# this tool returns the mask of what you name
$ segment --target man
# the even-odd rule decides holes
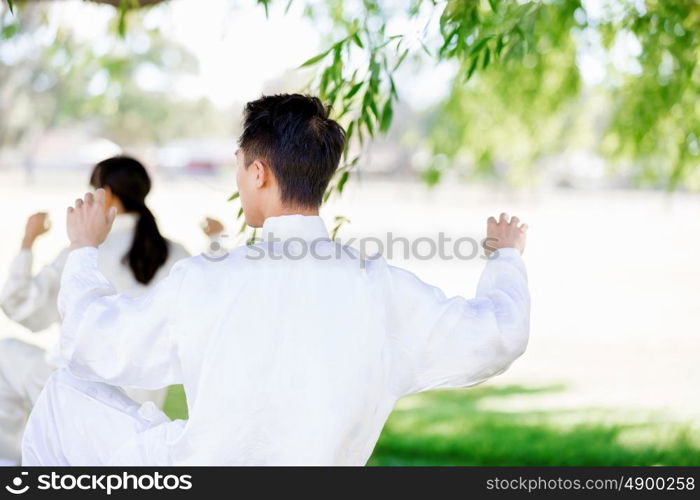
[[[170,465],[365,464],[396,401],[403,396],[428,389],[474,385],[504,371],[524,350],[528,340],[529,302],[525,270],[521,259],[527,227],[505,215],[488,221],[488,236],[497,252],[487,263],[474,299],[448,298],[410,273],[391,266],[380,258],[359,262],[360,256],[332,242],[318,213],[324,191],[339,163],[345,140],[344,132],[316,97],[277,94],[247,104],[238,158],[237,181],[247,224],[262,228],[263,243],[238,248],[224,259],[191,258],[180,262],[152,293],[138,299],[115,294],[113,287],[97,270],[97,247],[107,235],[114,213],[104,211],[104,193],[88,194],[68,210],[68,232],[72,249],[63,274],[58,306],[64,319],[60,346],[69,366],[53,375],[34,408],[23,442],[23,462],[28,465]],[[171,421],[152,405],[138,406],[114,386],[136,386],[146,389],[181,383],[186,387],[189,421]]]

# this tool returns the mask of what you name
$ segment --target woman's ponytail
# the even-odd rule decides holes
[[[108,187],[113,195],[117,197],[124,207],[125,212],[138,214],[138,218],[131,247],[122,261],[129,266],[135,278],[139,283],[148,284],[168,259],[169,251],[167,240],[161,235],[154,216],[145,203],[145,199],[151,188],[151,181],[146,170],[141,163],[132,158],[124,156],[118,156],[102,161],[96,165],[91,176],[91,185],[96,188]]]
[[[152,280],[160,267],[164,265],[167,260],[169,252],[167,241],[160,233],[155,219],[149,208],[144,204],[136,209],[139,215],[134,234],[132,245],[124,260],[130,267],[138,283],[147,284]]]

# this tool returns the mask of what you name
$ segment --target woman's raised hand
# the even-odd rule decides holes
[[[46,212],[39,212],[30,216],[26,222],[25,231],[22,244],[22,249],[31,249],[37,237],[49,231],[50,227],[50,221]]]
[[[207,216],[201,225],[203,231],[208,237],[212,237],[223,232],[225,228],[223,224],[219,220],[208,217]]]

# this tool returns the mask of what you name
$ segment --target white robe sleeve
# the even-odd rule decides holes
[[[24,326],[34,332],[41,331],[58,322],[59,316],[56,304],[60,282],[61,273],[69,251],[65,250],[50,264],[46,266],[36,275],[32,277],[32,253],[28,250],[22,250],[12,261],[8,278],[0,294],[0,307],[10,319]]]
[[[172,314],[177,308],[176,304],[184,273],[181,265],[175,265],[170,274],[145,295],[137,298],[124,295],[117,295],[113,286],[99,271],[97,265],[98,250],[92,246],[71,251],[66,264],[61,283],[58,304],[63,321],[60,342],[61,353],[73,374],[84,379],[104,382],[114,385],[135,387],[145,389],[156,389],[172,384],[182,383],[181,370],[176,343],[171,336]]]
[[[170,252],[168,258],[168,262],[165,264],[171,266],[181,260],[191,257],[190,252],[182,245],[173,241],[169,241],[169,248]]]
[[[498,256],[489,260],[479,282],[475,298],[468,300],[461,297],[447,298],[441,290],[423,283],[414,275],[398,268],[390,267],[390,276],[394,301],[394,323],[397,327],[390,339],[393,349],[392,387],[400,396],[435,388],[461,387],[475,385],[503,372],[524,352],[528,341],[530,303],[525,266],[517,249],[501,249]]]

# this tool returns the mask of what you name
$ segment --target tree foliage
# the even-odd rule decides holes
[[[427,182],[436,183],[447,168],[468,162],[470,172],[479,175],[499,175],[499,165],[508,167],[510,178],[521,181],[533,174],[533,166],[539,157],[565,149],[577,124],[577,115],[585,113],[591,94],[601,94],[609,109],[595,126],[593,147],[638,184],[673,187],[682,182],[698,188],[700,116],[700,73],[696,64],[700,55],[700,3],[690,0],[626,0],[603,3],[601,12],[592,12],[584,0],[519,1],[515,0],[454,0],[409,3],[401,15],[423,19],[426,8],[439,17],[439,35],[433,36],[427,26],[417,43],[406,43],[406,34],[387,32],[387,20],[396,14],[396,3],[364,0],[364,17],[352,17],[354,2],[332,1],[329,9],[336,26],[345,28],[342,39],[308,62],[322,66],[317,89],[333,101],[341,97],[343,114],[352,109],[356,114],[347,126],[361,139],[388,128],[398,94],[394,75],[404,61],[420,60],[413,68],[428,71],[440,62],[453,61],[458,67],[447,96],[433,116],[430,141],[435,160],[423,174]],[[605,59],[606,76],[594,85],[583,86],[581,60],[588,51]],[[365,66],[350,73],[349,62],[355,60],[350,49],[366,53]],[[631,51],[631,64],[620,66],[613,57],[622,50]],[[360,103],[347,103],[346,96],[359,94]]]
[[[602,22],[599,27],[607,47],[611,48],[622,33],[631,36],[639,43],[636,72],[619,74],[619,82],[612,86],[613,106],[610,125],[605,138],[604,151],[612,156],[633,158],[638,164],[637,178],[644,184],[654,184],[663,178],[671,188],[691,178],[697,179],[700,163],[700,69],[697,64],[700,59],[700,3],[692,0],[677,0],[671,1],[647,0],[641,9],[628,7],[623,16]]]
[[[26,10],[10,22],[6,22],[0,31],[0,43],[12,39],[12,47],[0,45],[0,78],[3,83],[0,89],[0,145],[31,144],[35,134],[43,129],[80,124],[120,144],[140,146],[193,135],[205,124],[213,125],[220,118],[212,103],[206,100],[188,102],[173,98],[167,88],[169,78],[196,70],[196,60],[182,47],[162,36],[157,29],[146,29],[135,22],[126,37],[109,37],[90,43],[77,39],[74,32],[62,26],[48,27],[42,10]],[[164,89],[145,89],[139,82],[139,73],[145,69],[163,78]],[[190,119],[194,113],[200,119],[196,122]],[[231,124],[221,124],[221,129],[228,128]]]
[[[696,65],[700,54],[700,4],[694,0],[628,0],[592,2],[584,0],[327,0],[255,0],[267,12],[276,4],[302,3],[309,17],[331,20],[326,49],[301,65],[318,69],[311,89],[333,105],[352,139],[343,164],[329,193],[342,191],[351,172],[357,167],[363,143],[390,128],[400,94],[400,76],[415,71],[431,71],[437,64],[450,63],[457,68],[443,103],[433,112],[429,146],[437,159],[423,174],[428,183],[438,182],[444,170],[466,164],[469,172],[478,175],[502,175],[499,165],[507,167],[509,177],[520,179],[531,175],[538,158],[566,147],[571,131],[577,128],[577,114],[586,113],[590,94],[604,95],[605,113],[594,126],[595,148],[639,184],[673,187],[679,184],[693,185],[698,179],[700,120],[700,73]],[[586,57],[601,58],[606,70],[600,81],[584,84]],[[138,0],[96,0],[119,5],[119,31],[124,32],[127,13],[139,4]],[[418,29],[405,31],[390,22],[398,17],[419,25]],[[621,65],[615,56],[622,50],[630,52],[627,63]]]

